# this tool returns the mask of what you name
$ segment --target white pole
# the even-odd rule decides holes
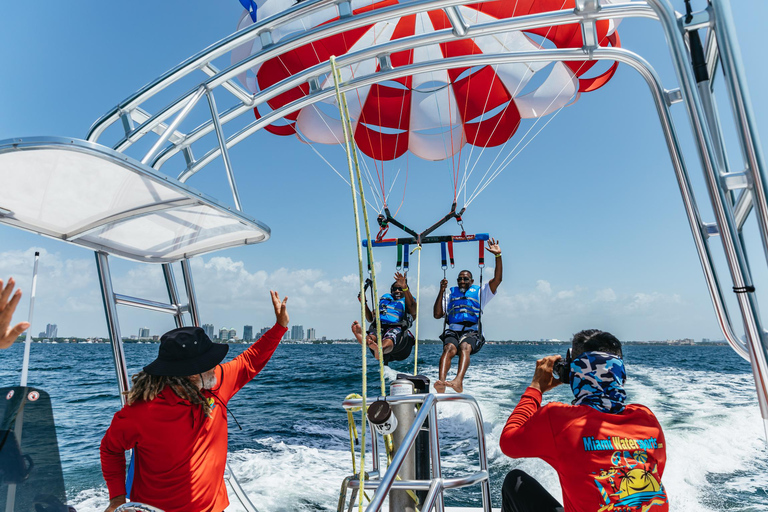
[[[27,386],[30,352],[32,324],[36,291],[37,276],[38,272],[39,252],[35,252],[35,258],[33,274],[31,294],[30,298],[29,315],[28,321],[30,325],[27,330],[24,353],[21,380],[21,386],[23,387]]]

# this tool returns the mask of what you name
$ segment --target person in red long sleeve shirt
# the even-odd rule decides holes
[[[551,356],[538,360],[532,381],[507,421],[500,439],[501,451],[511,458],[538,457],[551,465],[558,473],[563,495],[562,505],[534,479],[522,471],[515,469],[508,474],[502,486],[502,512],[667,512],[669,508],[667,496],[661,481],[666,461],[666,448],[664,435],[657,419],[647,407],[635,404],[625,405],[626,396],[623,387],[626,378],[620,341],[609,333],[592,329],[576,333],[565,361],[559,356]],[[542,394],[564,382],[570,383],[575,399],[572,406],[554,401],[541,408]]]
[[[100,450],[102,470],[111,501],[105,512],[111,512],[126,501],[126,493],[134,501],[148,504],[168,512],[222,512],[229,504],[224,479],[227,450],[227,401],[263,369],[273,354],[287,329],[289,319],[286,307],[287,297],[281,301],[277,292],[272,291],[271,295],[277,323],[250,347],[230,362],[220,364],[228,350],[228,345],[213,343],[200,327],[184,327],[172,330],[162,336],[158,358],[133,377],[133,386],[127,397],[127,405],[116,413],[102,441]],[[134,449],[134,471],[131,490],[126,492],[126,474],[125,451]]]

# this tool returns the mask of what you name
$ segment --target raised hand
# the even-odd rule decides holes
[[[530,387],[538,389],[543,393],[561,384],[561,381],[553,377],[553,368],[555,362],[561,359],[561,355],[556,355],[554,356],[548,356],[541,359],[537,360],[534,375]]]
[[[3,281],[0,279],[0,349],[5,349],[12,345],[21,333],[31,325],[27,322],[22,322],[12,327],[10,327],[13,314],[22,295],[21,289],[12,294],[15,283],[11,277],[4,289],[3,286]]]
[[[501,250],[499,245],[498,240],[494,239],[495,238],[490,238],[487,242],[486,250],[491,253],[495,255],[499,255],[501,254]]]
[[[441,280],[440,285],[440,290],[441,292],[445,291],[448,285],[448,280],[444,278],[444,279]]]
[[[407,287],[407,279],[405,275],[397,271],[394,275],[394,279],[397,286],[403,289]]]
[[[278,292],[274,291],[270,291],[270,293],[275,313],[277,323],[283,327],[287,327],[289,323],[289,317],[286,306],[287,300],[289,298],[285,297],[281,302]]]

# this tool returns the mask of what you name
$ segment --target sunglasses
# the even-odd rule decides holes
[[[470,281],[473,279],[469,277],[459,277],[458,276],[457,281]]]

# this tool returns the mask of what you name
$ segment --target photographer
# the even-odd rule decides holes
[[[533,378],[507,422],[500,438],[500,447],[507,456],[514,458],[535,457],[543,459],[557,471],[563,494],[563,506],[529,475],[516,469],[508,474],[502,487],[502,512],[562,511],[568,512],[617,509],[635,511],[652,509],[659,512],[668,511],[668,500],[661,480],[666,460],[666,448],[663,432],[656,418],[647,407],[635,404],[625,405],[626,395],[623,388],[626,378],[620,341],[609,333],[592,329],[576,333],[565,361],[559,356],[551,356],[538,360]],[[569,383],[575,398],[572,406],[554,401],[541,408],[542,394],[562,383]]]

